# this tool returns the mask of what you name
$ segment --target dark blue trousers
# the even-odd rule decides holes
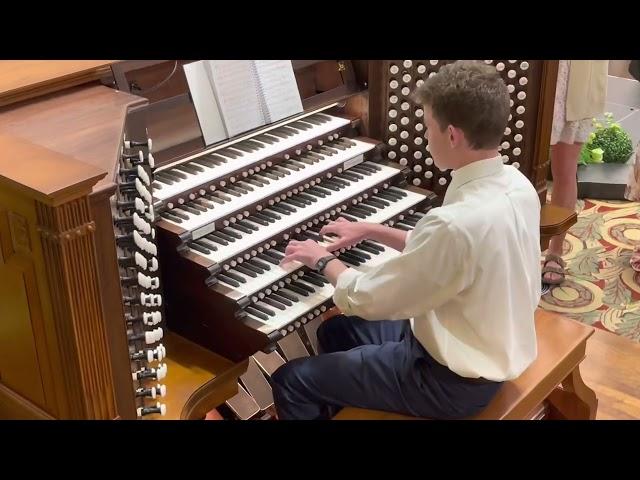
[[[342,407],[349,406],[380,410],[433,419],[452,419],[470,416],[484,409],[500,388],[502,383],[465,379],[434,360],[412,334],[409,321],[369,321],[356,317],[338,315],[322,323],[317,332],[321,355],[295,359],[280,367],[271,377],[277,415],[281,419],[329,419]]]

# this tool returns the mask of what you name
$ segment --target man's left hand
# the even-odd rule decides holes
[[[330,255],[330,252],[313,240],[300,241],[292,240],[287,246],[285,252],[285,256],[281,262],[281,266],[292,261],[298,261],[310,268],[314,268],[320,258]]]

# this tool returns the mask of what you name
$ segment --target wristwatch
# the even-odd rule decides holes
[[[333,255],[329,255],[324,257],[323,257],[318,260],[315,266],[316,271],[321,274],[322,274],[324,270],[329,262],[335,259],[337,259],[337,257]]]

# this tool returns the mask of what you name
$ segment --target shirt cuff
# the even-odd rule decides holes
[[[407,230],[407,234],[405,238],[405,248],[407,244],[408,245],[411,234],[413,230],[409,230],[408,232]]]
[[[339,275],[337,279],[333,297],[334,303],[343,314],[348,316],[354,314],[352,311],[352,307],[349,302],[349,295],[353,288],[356,280],[362,273],[352,268],[348,268]]]

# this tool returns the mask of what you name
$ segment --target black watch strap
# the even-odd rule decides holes
[[[316,269],[318,273],[322,274],[329,262],[338,258],[334,255],[329,255],[319,259],[317,263],[316,264]]]

